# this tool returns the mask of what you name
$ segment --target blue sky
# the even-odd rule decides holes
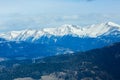
[[[112,21],[117,23],[120,24],[120,5],[120,0],[0,0],[0,32],[15,30],[20,30],[28,28],[36,29],[46,27],[56,27],[64,24],[68,24],[83,25],[81,26],[87,25],[99,23],[103,22]]]

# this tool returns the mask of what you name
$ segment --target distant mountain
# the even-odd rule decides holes
[[[3,80],[28,80],[26,79],[33,80],[71,80],[120,80],[120,43],[114,43],[116,44],[112,44],[106,47],[104,47],[100,49],[96,49],[85,52],[82,52],[74,54],[65,54],[54,56],[48,57],[41,59],[33,59],[32,61],[30,60],[20,60],[22,61],[17,60],[1,62],[0,65],[0,78]]]
[[[27,30],[17,31],[13,31],[6,33],[0,34],[0,37],[6,39],[6,40],[15,41],[28,41],[32,42],[38,40],[42,37],[45,36],[49,38],[53,36],[57,37],[61,37],[65,36],[70,35],[74,37],[81,37],[79,38],[88,37],[95,38],[100,36],[111,35],[116,35],[120,34],[120,25],[116,24],[112,22],[106,22],[108,23],[103,23],[95,25],[93,25],[86,27],[81,27],[74,25],[67,25],[67,24],[60,27],[52,28],[44,28],[39,30],[25,29]],[[54,41],[56,41],[55,39]]]
[[[72,53],[77,52],[84,51],[92,49],[99,48],[106,46],[112,43],[119,42],[120,40],[120,25],[116,24],[112,22],[106,22],[108,23],[103,23],[95,25],[93,25],[85,27],[81,27],[74,25],[64,25],[60,27],[54,28],[46,28],[38,30],[34,30],[28,29],[20,31],[13,31],[6,33],[1,33],[0,36],[0,57],[12,57],[14,56],[31,58],[32,57],[42,57],[55,55],[62,54]]]

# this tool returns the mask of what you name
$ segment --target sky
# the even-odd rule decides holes
[[[111,21],[116,23],[120,24],[120,0],[0,0],[0,32],[4,32],[14,30],[20,30],[28,28],[34,29],[38,29],[46,27],[57,27],[66,24],[72,24],[82,26],[90,25],[99,23]]]

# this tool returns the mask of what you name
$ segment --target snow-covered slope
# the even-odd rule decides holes
[[[87,27],[85,31],[88,36],[91,37],[96,37],[104,35],[108,35],[112,33],[114,31],[118,31],[120,34],[119,30],[120,32],[120,25],[116,24],[112,22],[106,22],[108,23],[103,23],[95,25],[94,25]]]
[[[61,27],[51,28],[45,28],[38,30],[34,30],[28,29],[20,31],[13,31],[6,33],[4,33],[0,34],[0,38],[3,38],[7,40],[22,41],[24,41],[28,39],[28,38],[32,38],[32,41],[36,40],[43,36],[47,36],[48,38],[52,36],[62,36],[69,35],[81,37],[90,37],[94,38],[93,37],[95,38],[99,36],[106,35],[108,35],[112,33],[112,35],[114,31],[115,34],[120,34],[120,25],[116,24],[112,22],[106,22],[108,23],[103,23],[89,26],[85,27],[81,27],[74,25],[62,25]]]

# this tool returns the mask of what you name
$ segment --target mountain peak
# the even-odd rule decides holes
[[[65,24],[60,27],[68,29],[72,29],[75,28],[73,29],[77,28],[75,29],[81,28],[76,25]]]
[[[106,25],[111,26],[113,26],[120,27],[120,25],[117,24],[113,22],[107,22]]]

